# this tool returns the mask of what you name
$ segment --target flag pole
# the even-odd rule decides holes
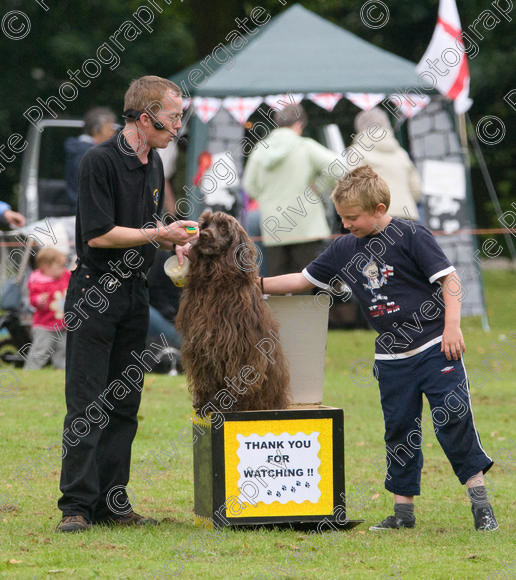
[[[482,175],[485,184],[496,212],[500,217],[503,213],[501,208],[496,190],[493,183],[481,148],[479,144],[475,129],[472,124],[472,123],[468,114],[466,118],[469,129],[469,139],[473,147]],[[513,264],[515,263],[516,257],[516,252],[511,234],[507,232],[503,234],[506,241]]]

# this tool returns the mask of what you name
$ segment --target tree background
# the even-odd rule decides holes
[[[39,97],[45,100],[56,93],[61,83],[69,79],[66,71],[79,69],[86,59],[95,57],[96,50],[139,7],[148,5],[144,0],[89,0],[85,2],[70,2],[66,0],[44,0],[50,9],[46,11],[34,0],[3,0],[0,17],[12,10],[21,10],[32,20],[29,36],[19,40],[10,40],[0,32],[1,65],[0,102],[0,145],[6,144],[8,137],[15,132],[25,135],[30,124],[22,115]],[[239,1],[235,0],[173,0],[169,6],[164,0],[155,0],[163,9],[151,25],[153,33],[145,31],[133,42],[123,41],[125,52],[118,51],[122,61],[114,71],[104,65],[102,73],[69,104],[62,116],[81,117],[91,106],[108,106],[121,113],[123,96],[129,81],[144,74],[171,75],[209,53],[236,26],[234,18],[247,16],[255,6],[262,5],[273,17],[293,4],[284,0]],[[509,209],[516,172],[513,161],[516,157],[514,130],[515,111],[503,100],[504,95],[516,87],[514,23],[502,19],[494,30],[488,31],[480,26],[484,39],[478,41],[480,52],[469,62],[471,78],[471,96],[475,102],[469,113],[474,126],[484,115],[497,115],[505,124],[507,132],[502,142],[495,146],[481,145],[503,209]],[[353,0],[308,0],[299,2],[306,8],[376,45],[414,62],[420,59],[430,40],[437,18],[438,0],[385,0],[391,14],[388,23],[380,29],[367,28],[360,19],[360,4]],[[477,224],[482,227],[500,227],[475,160],[471,160]],[[0,173],[0,198],[16,206],[16,184],[19,178],[22,153],[12,163],[2,162],[6,170]],[[485,10],[493,7],[481,0],[457,0],[463,31]],[[508,17],[516,18],[516,12]]]

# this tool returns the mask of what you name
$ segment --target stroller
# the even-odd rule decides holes
[[[0,249],[1,253],[1,267],[0,278],[2,282],[0,301],[0,307],[2,311],[0,315],[0,358],[3,362],[12,364],[16,367],[22,367],[25,360],[22,354],[31,340],[30,312],[23,309],[22,291],[31,251],[30,246],[26,246],[18,265],[14,264],[17,269],[16,277],[7,279],[7,266],[8,260],[6,244],[2,244]],[[6,233],[1,236],[2,241],[6,241],[8,237]]]
[[[19,242],[23,237],[28,241],[36,237],[33,232],[52,232],[52,246],[66,254],[70,262],[75,261],[75,248],[73,243],[75,231],[75,217],[46,218],[15,231],[0,232],[0,360],[20,367],[24,365],[28,352],[29,345],[32,341],[32,308],[25,292],[26,282],[30,268],[30,257],[34,250],[44,246],[42,239],[32,246],[26,243],[21,246]],[[8,252],[9,246],[20,246],[14,251]]]

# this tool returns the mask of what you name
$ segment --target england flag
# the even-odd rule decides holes
[[[455,0],[440,0],[437,23],[429,45],[416,69],[420,76],[421,82],[433,84],[438,91],[453,101],[456,114],[465,113],[471,106],[473,101],[469,97],[469,90],[470,78],[469,71],[460,20]]]

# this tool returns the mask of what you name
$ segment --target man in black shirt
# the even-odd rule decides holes
[[[162,207],[164,181],[162,163],[154,147],[165,148],[181,128],[182,106],[181,92],[177,85],[159,77],[147,76],[134,81],[126,92],[124,105],[126,124],[121,133],[86,153],[79,168],[79,192],[76,225],[76,245],[79,265],[72,275],[65,305],[65,324],[67,328],[66,385],[67,412],[63,432],[63,457],[60,488],[63,494],[57,505],[64,515],[56,531],[68,532],[88,530],[91,523],[109,522],[125,525],[157,523],[134,513],[126,492],[129,475],[131,447],[137,428],[137,416],[143,383],[144,370],[149,370],[148,361],[155,356],[151,350],[144,350],[148,322],[148,293],[146,275],[158,246],[169,250],[178,243],[177,254],[187,253],[190,242],[199,232],[188,233],[184,226],[197,226],[196,222],[184,221],[165,226],[157,219]]]

